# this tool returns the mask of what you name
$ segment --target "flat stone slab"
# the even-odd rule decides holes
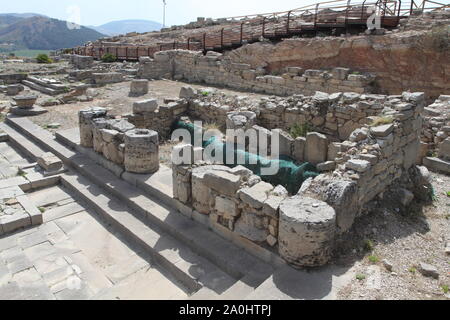
[[[33,106],[33,107],[29,109],[25,109],[18,107],[16,107],[10,108],[10,112],[15,115],[20,116],[25,116],[23,117],[30,116],[34,116],[46,113],[49,111],[39,106]]]
[[[450,161],[446,161],[438,158],[430,157],[426,157],[423,161],[423,165],[429,169],[431,170],[448,174],[450,173]]]

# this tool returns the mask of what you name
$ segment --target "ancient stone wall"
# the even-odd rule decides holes
[[[423,93],[404,93],[400,96],[353,97],[351,102],[368,110],[368,105],[378,103],[377,111],[366,114],[364,120],[343,140],[331,143],[327,136],[316,132],[309,133],[304,141],[302,156],[307,161],[317,158],[317,162],[330,160],[319,164],[324,166],[326,172],[313,179],[307,180],[297,195],[290,196],[282,186],[273,186],[264,182],[250,171],[241,166],[230,168],[221,166],[205,165],[200,162],[194,165],[173,165],[174,197],[201,215],[208,215],[210,224],[218,224],[258,244],[265,243],[274,248],[279,244],[278,250],[282,258],[295,266],[314,266],[326,264],[331,256],[334,239],[351,228],[356,217],[361,213],[364,206],[377,197],[381,197],[388,188],[403,175],[408,173],[415,164],[419,148],[422,125],[421,113],[425,105],[425,97]],[[321,94],[321,102],[336,110],[347,103],[344,93],[338,96]],[[200,159],[198,151],[188,144],[174,147],[174,154],[180,155],[191,152],[191,159]],[[353,113],[355,108],[349,108],[345,113]],[[295,151],[295,140],[292,145]]]
[[[312,95],[316,91],[331,93],[345,91],[364,93],[372,92],[373,75],[368,74],[364,75],[351,73],[350,69],[336,68],[330,71],[318,70],[305,70],[301,68],[291,67],[287,68],[281,76],[270,75],[262,68],[255,69],[249,64],[234,63],[229,59],[218,53],[209,52],[206,56],[199,52],[180,50],[157,52],[152,60],[146,57],[140,59],[141,64],[138,73],[139,78],[152,79],[158,79],[163,78],[196,82],[229,87],[235,89],[283,96],[287,95],[298,94]]]
[[[159,170],[159,146],[158,133],[154,131],[143,129],[136,129],[136,127],[125,119],[113,119],[108,117],[106,109],[100,108],[89,108],[79,112],[80,124],[80,141],[82,147],[91,148],[108,160],[121,167],[124,167],[125,171],[135,173],[153,173]]]
[[[250,64],[254,69],[263,67],[270,72],[279,72],[290,66],[300,67],[304,69],[324,69],[338,67],[350,68],[357,71],[374,73],[376,77],[375,82],[377,89],[376,93],[389,94],[400,94],[404,91],[420,91],[426,93],[427,98],[435,99],[442,94],[450,94],[450,67],[449,32],[450,10],[427,13],[419,18],[420,25],[407,18],[400,23],[411,23],[407,30],[395,30],[379,36],[367,35],[340,37],[293,38],[274,43],[258,43],[250,44],[229,52],[227,56],[235,63]]]

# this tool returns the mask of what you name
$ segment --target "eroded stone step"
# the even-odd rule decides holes
[[[10,142],[17,148],[25,155],[30,159],[35,161],[37,157],[41,156],[44,152],[42,148],[33,143],[23,134],[15,130],[6,124],[4,123],[0,123],[0,130],[5,132],[8,136],[8,141]]]
[[[119,178],[112,172],[98,165],[87,156],[77,153],[61,144],[47,131],[37,126],[27,119],[21,118],[10,118],[7,122],[32,136],[44,149],[48,149],[59,157],[68,165],[99,186],[105,191],[116,197],[141,216],[147,218],[149,222],[161,229],[190,247],[194,252],[206,258],[225,272],[237,279],[243,278],[249,286],[256,288],[273,273],[274,267],[254,256],[232,242],[227,240],[195,221],[183,215],[176,209],[162,203],[162,201],[149,195],[143,194],[142,190]]]
[[[206,260],[196,254],[189,248],[181,242],[166,234],[157,227],[145,223],[131,213],[128,208],[114,199],[104,194],[100,188],[92,185],[89,181],[82,179],[75,174],[66,174],[61,177],[62,184],[83,200],[110,223],[119,229],[125,236],[144,249],[154,260],[159,265],[165,270],[169,272],[186,287],[189,293],[193,293],[204,287],[218,294],[233,286],[236,280],[228,275]]]

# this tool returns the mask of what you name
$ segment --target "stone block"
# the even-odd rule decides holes
[[[233,217],[237,217],[239,214],[239,210],[238,210],[236,202],[230,199],[229,199],[222,197],[216,197],[215,206],[216,211],[221,214],[225,216],[226,218]]]
[[[439,148],[438,157],[445,160],[449,160],[450,162],[450,138],[446,138],[439,146]]]
[[[146,115],[154,113],[158,108],[158,101],[155,99],[146,99],[148,100],[138,101],[133,103],[133,113],[135,114],[142,115]]]
[[[195,89],[189,86],[183,86],[180,91],[179,98],[184,99],[191,99],[197,97]]]
[[[149,90],[149,81],[145,79],[135,79],[134,81],[133,79],[130,85],[130,95],[135,96],[139,96],[147,94]]]
[[[61,169],[62,169],[63,165],[62,161],[56,156],[52,153],[50,152],[46,152],[48,153],[45,153],[41,156],[37,158],[37,161],[38,165],[42,167],[45,171],[50,172],[57,171]]]
[[[303,162],[305,158],[306,138],[304,137],[299,137],[295,139],[293,149],[293,154],[292,154],[294,159],[300,162]]]
[[[235,197],[237,192],[240,188],[241,182],[240,176],[239,176],[222,171],[213,171],[205,174],[204,177],[204,184],[208,187],[214,190],[220,194],[225,195],[232,197]]]
[[[393,131],[394,129],[394,125],[392,124],[387,124],[382,126],[372,127],[370,130],[371,134],[376,137],[386,137],[390,135]]]
[[[274,188],[272,185],[265,182],[261,182],[250,188],[241,189],[239,192],[239,196],[242,201],[247,204],[251,207],[255,209],[259,209],[263,208],[265,202],[268,198],[269,194]]]
[[[356,159],[352,159],[346,162],[346,169],[349,170],[354,170],[354,171],[362,173],[367,171],[370,169],[371,165],[369,161]]]
[[[325,135],[318,133],[314,132],[312,133],[308,133],[306,138],[305,159],[308,163],[309,162],[314,165],[327,161],[328,145],[328,140]]]

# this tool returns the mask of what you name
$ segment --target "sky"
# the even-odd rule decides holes
[[[162,23],[163,19],[163,0],[38,0],[21,0],[11,1],[1,0],[0,13],[39,13],[50,17],[73,22],[88,26],[97,26],[114,20],[137,19],[151,20]],[[185,24],[195,20],[199,17],[210,17],[214,18],[238,16],[250,14],[284,11],[300,7],[317,2],[317,0],[235,0],[166,0],[166,26]]]

